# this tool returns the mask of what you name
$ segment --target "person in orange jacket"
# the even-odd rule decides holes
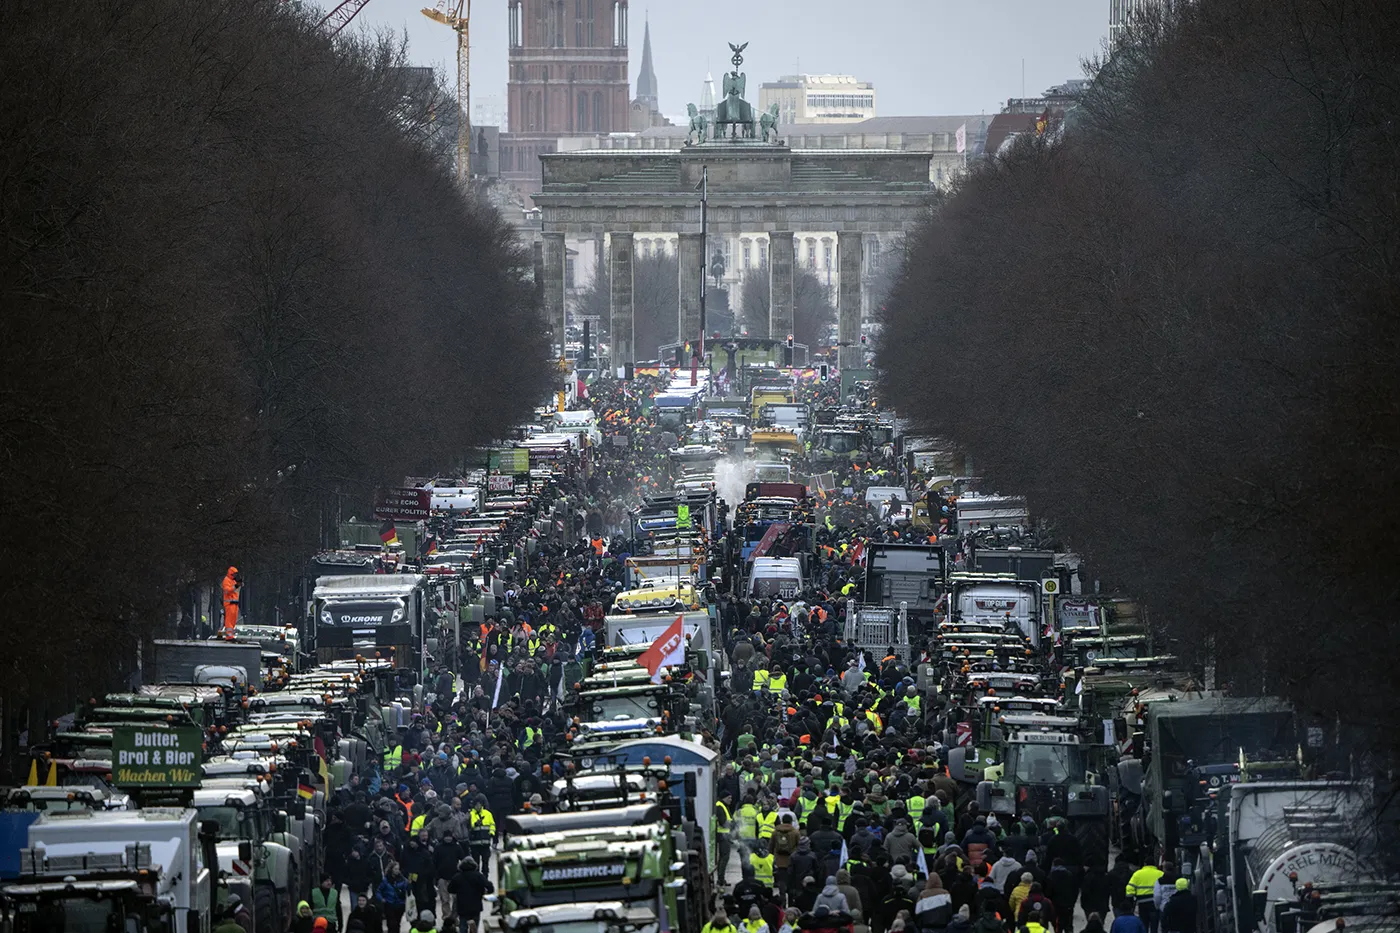
[[[223,630],[226,635],[232,636],[238,618],[239,608],[239,598],[242,580],[241,575],[236,567],[230,566],[222,582],[223,600]]]

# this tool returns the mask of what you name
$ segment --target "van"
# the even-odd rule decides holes
[[[782,558],[760,557],[754,560],[749,574],[747,586],[747,595],[752,598],[771,598],[792,599],[797,597],[804,588],[804,584],[800,561],[796,558]]]

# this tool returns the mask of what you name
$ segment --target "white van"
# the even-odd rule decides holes
[[[794,599],[800,594],[804,587],[800,561],[796,558],[759,557],[754,560],[746,588],[749,596],[753,598],[771,598]]]

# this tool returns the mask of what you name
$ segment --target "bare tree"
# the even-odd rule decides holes
[[[975,167],[938,205],[918,235],[887,301],[878,356],[884,393],[926,429],[961,440],[996,486],[1024,490],[1110,583],[1146,597],[1168,625],[1178,654],[1198,663],[1209,646],[1234,689],[1284,693],[1314,714],[1366,728],[1381,748],[1397,746],[1389,714],[1400,699],[1388,667],[1400,648],[1392,570],[1385,565],[1400,536],[1400,491],[1391,454],[1400,444],[1400,317],[1394,314],[1400,234],[1394,191],[1400,178],[1400,130],[1393,121],[1400,56],[1394,42],[1400,10],[1382,0],[1305,4],[1217,0],[1183,5],[1141,27],[1129,45],[1097,65],[1096,81],[1060,142],[1023,140],[1004,158]]]

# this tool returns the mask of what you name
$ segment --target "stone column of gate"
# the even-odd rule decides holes
[[[698,340],[700,332],[700,301],[699,290],[704,263],[702,234],[681,233],[678,237],[679,295],[678,340],[682,345],[688,341],[694,343]],[[683,365],[688,365],[688,357],[681,361]]]
[[[864,353],[860,343],[860,334],[862,310],[862,234],[858,232],[843,232],[838,234],[837,258],[838,262],[838,341],[839,345],[838,364],[841,369],[857,369],[863,367]]]
[[[790,232],[772,232],[769,237],[770,303],[769,326],[769,338],[782,341],[793,332],[794,300],[794,235]]]
[[[614,368],[635,364],[634,327],[634,297],[633,234],[629,232],[612,232],[610,236],[610,342],[611,364]]]
[[[553,348],[557,354],[556,360],[564,357],[564,345],[567,339],[565,325],[566,306],[565,301],[566,252],[565,237],[563,233],[544,233],[542,237],[543,279],[543,308],[546,319],[554,329],[554,338],[561,342]]]

